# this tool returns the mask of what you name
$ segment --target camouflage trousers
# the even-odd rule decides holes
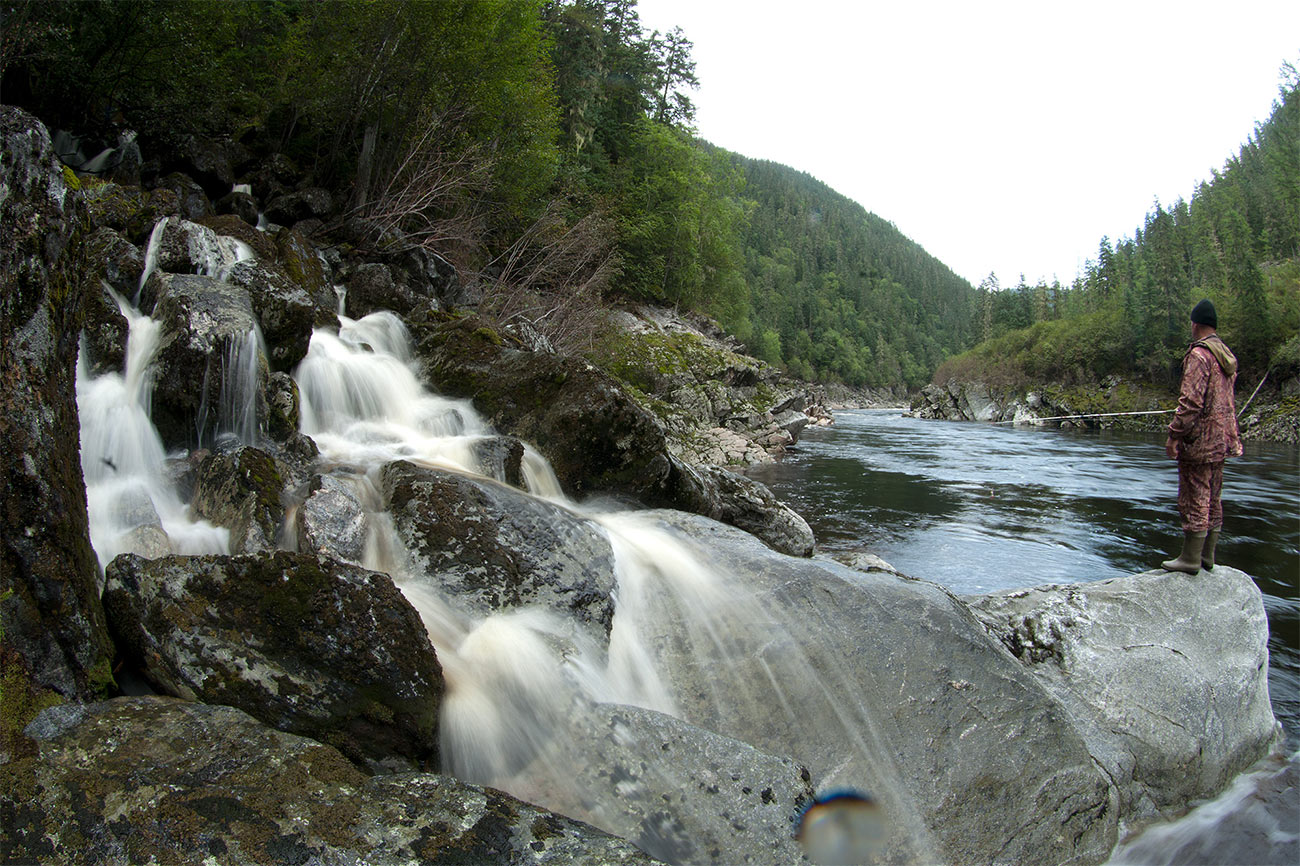
[[[1184,532],[1201,532],[1220,528],[1223,523],[1222,505],[1220,500],[1223,474],[1223,462],[1209,463],[1187,463],[1180,461],[1178,465],[1179,475],[1178,508]]]

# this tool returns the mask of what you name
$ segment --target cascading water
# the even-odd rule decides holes
[[[807,739],[835,741],[837,751],[853,753],[825,782],[848,786],[869,778],[916,855],[933,859],[928,833],[866,711],[851,698],[854,687],[833,657],[810,660],[801,650],[793,614],[760,602],[724,569],[639,513],[590,513],[565,499],[546,460],[528,447],[522,469],[529,492],[572,511],[607,535],[616,560],[616,608],[607,646],[599,646],[553,611],[532,608],[475,617],[443,596],[435,579],[415,569],[385,514],[370,512],[366,567],[388,571],[419,612],[442,661],[447,692],[442,710],[443,756],[453,773],[616,831],[628,786],[604,794],[583,788],[581,768],[590,763],[601,705],[620,704],[655,710],[737,738],[758,727],[772,733],[763,745],[776,754],[796,754]],[[406,330],[394,315],[379,312],[355,321],[343,317],[337,334],[319,329],[296,373],[301,399],[302,431],[318,442],[324,466],[338,466],[337,479],[354,487],[358,501],[376,503],[374,479],[387,462],[402,460],[461,473],[490,474],[476,457],[475,441],[492,433],[468,402],[442,398],[425,390],[414,375]],[[647,748],[636,787],[643,797],[666,796],[687,784],[686,770],[665,763]],[[715,685],[709,699],[683,714],[674,690],[682,676]],[[658,649],[667,622],[689,647],[671,659]],[[763,673],[755,680],[748,665],[756,657]]]
[[[89,376],[85,348],[78,356],[76,388],[81,430],[81,458],[86,483],[91,540],[102,569],[119,553],[134,552],[153,557],[170,553],[224,553],[228,547],[228,530],[192,519],[165,472],[166,456],[163,444],[150,419],[152,364],[159,340],[159,325],[119,297],[118,304],[129,325],[125,366],[121,373],[111,372],[95,377]]]
[[[144,268],[133,301],[113,295],[129,327],[123,371],[91,376],[84,346],[78,357],[76,384],[91,540],[102,569],[119,553],[134,552],[151,557],[174,553],[190,554],[227,553],[229,545],[229,530],[193,518],[167,475],[165,447],[150,418],[155,356],[159,348],[160,324],[136,308],[141,290],[157,267],[160,243],[173,218],[164,216],[153,228],[146,251]],[[257,367],[264,352],[261,335],[255,327],[241,337],[229,341],[214,362],[217,369],[216,398],[219,433],[253,445],[261,433],[257,413]],[[211,239],[191,243],[190,253],[200,274],[219,277],[238,262],[252,257],[251,248],[233,239],[214,235]]]

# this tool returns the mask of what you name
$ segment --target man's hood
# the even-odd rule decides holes
[[[1223,371],[1224,375],[1230,377],[1236,373],[1238,368],[1237,360],[1232,352],[1216,333],[1192,344],[1192,348],[1199,346],[1207,349],[1212,353]]]

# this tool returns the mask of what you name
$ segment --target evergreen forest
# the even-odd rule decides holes
[[[1246,375],[1300,362],[1300,107],[1295,70],[1288,67],[1273,116],[1187,201],[1156,207],[1131,239],[1101,240],[1097,259],[1069,285],[971,286],[880,217],[802,172],[718,149],[696,136],[691,92],[699,85],[687,33],[646,31],[631,0],[252,0],[248,2],[105,0],[72,3],[2,0],[0,83],[4,99],[81,138],[90,152],[132,130],[156,175],[191,136],[231,138],[257,155],[282,154],[345,202],[342,217],[370,219],[448,257],[481,295],[486,313],[530,319],[563,350],[582,351],[594,341],[595,310],[622,302],[650,302],[711,315],[759,357],[807,380],[914,389],[938,376],[981,376],[1012,381],[1098,382],[1112,374],[1168,381],[1187,341],[1186,312],[1198,296],[1212,297]]]

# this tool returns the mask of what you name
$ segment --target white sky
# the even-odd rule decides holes
[[[974,285],[994,271],[1003,287],[1041,279],[1071,281],[1097,250],[1101,237],[1132,237],[1154,205],[1187,198],[1232,156],[1271,112],[1283,60],[1300,66],[1300,0],[1122,0],[991,2],[892,0],[637,0],[642,26],[664,32],[678,25],[693,43],[699,89],[693,92],[699,137],[749,157],[768,159],[807,172],[899,228]]]

